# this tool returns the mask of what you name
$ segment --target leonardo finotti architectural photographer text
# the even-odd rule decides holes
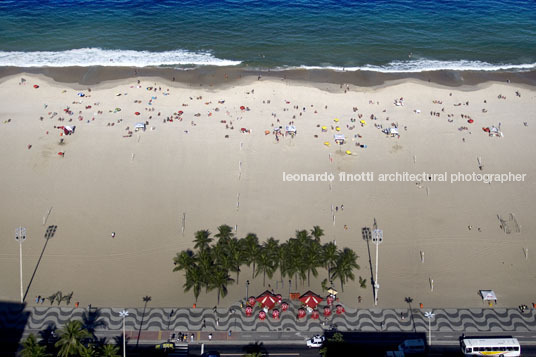
[[[514,173],[510,172],[506,173],[463,173],[459,172],[455,173],[450,173],[446,172],[440,173],[428,173],[424,172],[418,173],[401,172],[387,173],[377,173],[369,171],[367,172],[352,173],[342,172],[334,174],[330,172],[316,173],[292,173],[282,172],[282,178],[284,182],[331,182],[335,181],[342,182],[446,182],[451,183],[474,182],[480,182],[488,184],[494,182],[500,183],[513,182],[525,182],[527,174]]]

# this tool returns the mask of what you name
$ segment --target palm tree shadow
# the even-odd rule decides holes
[[[33,281],[43,256],[48,243],[49,239],[53,237],[57,229],[57,225],[52,225],[47,227],[47,229],[44,236],[45,240],[45,244],[44,245],[37,263],[35,267],[30,280],[27,286],[23,299],[24,302],[26,298]]]
[[[413,301],[414,300],[410,297],[405,297],[405,301],[409,306],[409,310],[412,323],[414,331],[416,332],[416,327],[413,312],[411,305],[411,304]]]
[[[123,336],[122,334],[114,337],[113,336],[113,340],[116,346],[118,346],[122,351],[123,345]],[[130,337],[126,336],[125,341],[125,346],[127,346],[130,340]]]
[[[137,349],[139,345],[139,341],[143,324],[144,320],[144,316],[146,311],[147,304],[152,300],[151,296],[145,296],[141,299],[144,301],[144,307],[141,320],[137,338],[136,347]]]
[[[370,272],[371,280],[370,279],[371,284],[370,284],[372,288],[373,298],[374,300],[375,292],[375,283],[372,264],[370,248],[370,240],[372,239],[371,232],[369,227],[362,227],[362,238],[367,242],[367,246],[369,261]]]
[[[82,319],[82,323],[84,327],[93,337],[95,340],[95,331],[100,328],[106,328],[107,324],[105,320],[101,318],[101,309],[91,309],[83,313]]]
[[[263,343],[264,342],[254,342],[256,343],[251,343],[243,347],[242,349],[245,354],[260,354],[267,357],[269,356],[269,354]]]

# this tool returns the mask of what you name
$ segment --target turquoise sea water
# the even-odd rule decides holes
[[[494,1],[490,0],[354,1],[317,0],[271,1],[232,0],[222,1],[201,0],[169,1],[96,0],[64,1],[7,0],[0,2],[0,66],[81,66],[104,65],[189,67],[203,65],[239,66],[269,69],[302,67],[412,72],[437,69],[536,70],[536,2],[520,0]]]

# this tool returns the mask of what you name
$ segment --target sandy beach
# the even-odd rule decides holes
[[[322,243],[335,240],[338,246],[353,248],[359,256],[356,277],[338,296],[347,306],[372,308],[373,300],[367,244],[362,238],[361,227],[371,227],[375,218],[385,237],[379,248],[379,307],[406,307],[405,296],[427,307],[486,307],[477,291],[492,288],[498,296],[497,307],[536,303],[536,220],[536,160],[536,90],[527,84],[490,81],[474,85],[446,86],[413,78],[396,80],[370,87],[252,76],[227,81],[224,74],[211,86],[152,77],[133,77],[86,85],[57,82],[42,74],[17,73],[0,79],[0,172],[0,270],[0,300],[19,301],[19,245],[15,240],[15,229],[20,225],[27,228],[27,239],[23,244],[23,280],[25,289],[32,281],[25,301],[32,306],[36,296],[74,292],[73,301],[83,306],[143,306],[142,296],[152,296],[152,306],[192,306],[193,294],[183,292],[184,274],[172,272],[175,254],[192,246],[194,232],[228,223],[240,238],[253,231],[263,241],[271,237],[285,242],[298,229],[310,229],[317,224],[325,230]],[[244,267],[238,284],[229,285],[229,295],[220,302],[222,307],[245,297],[245,279],[250,279],[249,295],[262,293],[262,275],[252,280],[250,268]],[[473,182],[450,182],[459,174],[474,174],[506,174],[507,182]],[[291,182],[294,174],[333,174],[333,181]],[[280,282],[278,272],[267,284],[287,297],[288,281]],[[341,174],[369,174],[370,181],[350,182],[341,180]],[[215,306],[216,292],[202,293],[198,306]],[[281,125],[283,131],[293,121],[297,135],[276,136],[273,130]],[[326,272],[322,269],[318,278],[312,279],[310,289],[319,293]],[[421,174],[425,177],[390,182],[396,173]],[[45,233],[49,225],[58,225],[35,269],[46,242]],[[310,287],[293,283],[291,292],[306,292]],[[346,141],[341,147],[334,142],[334,134],[344,134]],[[73,134],[66,136],[60,126],[77,126]],[[359,288],[357,276],[368,279],[367,289]],[[400,135],[386,135],[382,130],[396,127]],[[147,123],[146,130],[135,131],[135,123]],[[494,137],[482,128],[498,129]],[[375,246],[369,245],[374,265]],[[502,228],[498,216],[509,222]]]

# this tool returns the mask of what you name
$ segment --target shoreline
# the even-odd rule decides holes
[[[337,71],[329,69],[294,69],[284,70],[254,69],[235,67],[217,67],[209,66],[190,69],[178,69],[163,67],[121,67],[96,66],[92,67],[0,67],[0,82],[7,77],[23,74],[44,75],[56,82],[84,86],[102,84],[109,81],[126,80],[137,78],[142,79],[159,78],[171,84],[175,82],[193,86],[215,88],[239,85],[244,81],[255,80],[260,76],[274,80],[287,80],[297,82],[304,82],[317,86],[324,84],[339,85],[351,85],[364,88],[379,88],[410,80],[414,80],[436,85],[461,89],[465,86],[474,86],[491,82],[509,82],[518,85],[536,87],[536,71],[454,71],[448,70],[419,72],[387,73],[372,71]]]

